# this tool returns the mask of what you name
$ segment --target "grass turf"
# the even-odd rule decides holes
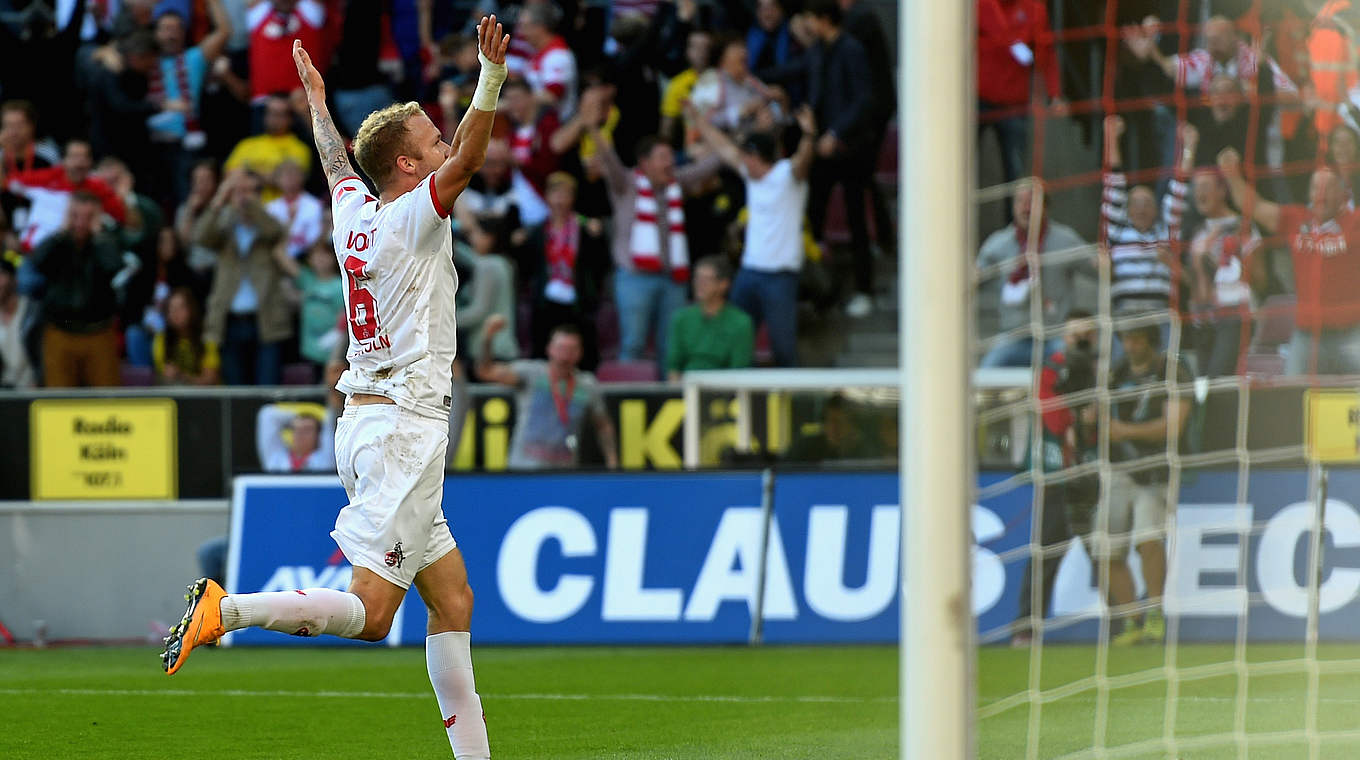
[[[437,758],[450,756],[419,649],[235,649],[197,653],[181,674],[167,679],[149,648],[0,650],[0,758],[165,758],[169,757],[294,758]],[[737,758],[895,758],[897,754],[897,653],[895,647],[479,648],[473,653],[496,759]],[[1270,734],[1304,727],[1308,677],[1300,672],[1251,676],[1246,707],[1249,758],[1307,758],[1306,742]],[[1180,682],[1174,713],[1175,735],[1183,741],[1232,731],[1238,682],[1230,675]],[[1111,692],[1106,746],[1115,747],[1161,737],[1165,727],[1167,682],[1161,679]],[[1324,732],[1360,730],[1360,676],[1329,662],[1360,660],[1360,646],[1320,647],[1319,728]],[[1091,747],[1097,694],[1089,689],[1043,705],[1038,756],[1052,758]],[[979,653],[979,703],[984,706],[1027,687],[1030,652],[988,647]],[[978,755],[985,760],[1024,758],[1030,709],[1024,705],[978,721]],[[1095,672],[1093,646],[1050,646],[1044,650],[1041,687],[1046,690],[1080,681]],[[1153,670],[1165,662],[1162,648],[1142,647],[1110,652],[1110,675]],[[1180,669],[1233,661],[1231,645],[1180,645],[1175,654]],[[1294,661],[1304,655],[1302,646],[1252,645],[1247,653],[1250,662]],[[1175,757],[1200,760],[1238,757],[1236,745],[1182,747]],[[1360,757],[1360,741],[1329,737],[1322,745],[1322,758]],[[1149,748],[1141,757],[1171,757],[1162,748]]]
[[[427,677],[422,649],[242,649],[196,652],[180,673],[166,678],[152,649],[100,649],[0,650],[0,758],[178,758],[182,757],[279,758],[448,758],[451,753]],[[897,756],[897,655],[895,647],[811,648],[477,648],[473,655],[496,760],[523,758],[884,758]]]

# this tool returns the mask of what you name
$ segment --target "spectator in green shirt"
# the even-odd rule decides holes
[[[672,319],[666,361],[669,380],[676,381],[684,371],[695,370],[746,368],[752,365],[754,330],[750,317],[742,310],[728,303],[727,298],[732,279],[730,264],[722,256],[709,256],[699,261],[695,268],[692,280],[695,302],[677,311]]]

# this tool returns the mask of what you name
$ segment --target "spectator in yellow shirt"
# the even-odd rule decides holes
[[[264,122],[265,133],[243,139],[236,146],[226,160],[224,167],[227,172],[239,168],[244,168],[259,176],[272,177],[276,169],[285,162],[295,162],[305,173],[309,171],[314,151],[300,140],[292,131],[292,113],[287,99],[282,96],[270,96],[266,105]],[[266,203],[279,196],[278,188],[266,187],[262,193],[261,200]]]
[[[185,286],[172,291],[167,303],[166,329],[155,336],[152,349],[154,367],[159,381],[166,384],[216,385],[220,380],[220,358],[216,343],[204,340],[202,326],[203,322],[201,309],[191,290]]]

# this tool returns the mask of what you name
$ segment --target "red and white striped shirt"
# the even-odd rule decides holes
[[[1236,56],[1226,63],[1215,61],[1206,49],[1195,49],[1184,56],[1178,55],[1171,56],[1177,67],[1176,83],[1179,87],[1204,89],[1215,74],[1225,74],[1245,83],[1257,76],[1259,65],[1258,53],[1244,42],[1239,41]],[[1266,62],[1271,72],[1273,83],[1277,93],[1297,93],[1297,87],[1272,58],[1266,56]]]
[[[547,92],[556,100],[556,110],[562,120],[569,120],[575,111],[577,98],[577,74],[575,57],[561,36],[554,36],[544,47],[536,52],[530,60],[524,77],[536,94]]]

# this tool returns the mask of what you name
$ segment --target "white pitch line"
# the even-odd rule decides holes
[[[30,696],[35,695],[114,696],[221,696],[246,697],[323,698],[429,699],[434,692],[310,691],[265,690],[219,690],[215,691],[176,689],[99,689],[77,688],[39,689],[0,688],[0,695]],[[698,695],[522,693],[506,694],[480,694],[486,699],[549,701],[584,701],[591,700],[669,702],[767,703],[815,703],[856,704],[897,702],[897,697],[848,697],[805,695],[783,696]]]

